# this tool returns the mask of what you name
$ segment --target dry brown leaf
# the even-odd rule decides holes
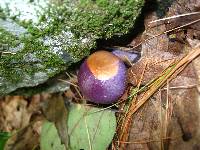
[[[30,121],[29,125],[23,128],[22,128],[14,133],[13,132],[13,136],[10,138],[9,139],[5,147],[5,150],[32,150],[37,147],[39,147],[39,139],[41,131],[41,129],[44,118],[40,116],[36,117],[38,118],[34,117],[36,118],[31,122]]]
[[[191,64],[186,67],[184,71],[180,74],[163,89],[154,94],[144,106],[137,112],[133,116],[132,126],[130,132],[129,140],[126,149],[167,149],[171,150],[178,149],[189,150],[200,148],[200,134],[199,130],[200,124],[199,112],[200,114],[199,103],[199,95],[195,85],[198,85],[198,79],[193,64]],[[185,31],[174,32],[170,34],[163,34],[159,36],[155,36],[175,27],[183,25],[198,18],[200,20],[200,15],[190,16],[185,19],[183,17],[176,19],[166,21],[168,22],[159,23],[158,26],[149,27],[149,22],[158,18],[155,12],[152,12],[145,16],[145,27],[146,31],[144,32],[142,38],[147,39],[142,45],[142,59],[131,68],[128,70],[129,84],[137,85],[142,73],[141,73],[148,59],[148,66],[145,71],[142,83],[144,85],[157,76],[171,63],[186,54],[191,48],[186,48],[187,38],[192,36],[191,40],[197,40],[200,34],[194,31],[200,30],[200,22],[184,28]],[[174,1],[165,17],[191,12],[199,9],[200,3],[195,0],[177,0],[179,1]],[[174,34],[176,39],[169,37]],[[138,143],[134,141],[140,141]]]
[[[61,140],[61,143],[65,145],[66,150],[67,150],[69,145],[68,146],[69,140],[68,135],[68,131],[66,123],[66,120],[68,115],[68,111],[65,106],[64,100],[61,94],[62,93],[57,93],[53,94],[50,95],[48,94],[43,94],[43,98],[45,101],[43,105],[43,111],[46,118],[48,120],[54,123],[57,129],[59,136]]]

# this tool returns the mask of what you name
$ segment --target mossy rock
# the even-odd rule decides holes
[[[140,13],[144,0],[95,0],[97,1],[89,0],[62,0],[36,0],[1,0],[0,3],[0,82],[0,95],[6,95],[20,88],[34,87],[45,82],[52,77],[67,69],[70,65],[79,61],[90,54],[90,50],[95,48],[97,39],[108,39],[114,36],[121,36],[128,33],[131,28],[133,28],[136,18]]]

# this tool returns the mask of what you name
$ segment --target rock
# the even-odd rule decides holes
[[[77,0],[79,1],[67,0],[63,1],[51,0],[40,0],[36,1],[32,0],[1,0],[0,3],[0,95],[6,95],[18,89],[33,87],[37,86],[45,82],[50,78],[67,69],[70,65],[79,61],[90,54],[90,49],[95,48],[97,39],[108,39],[114,36],[120,37],[121,36],[128,33],[131,28],[133,28],[136,17],[139,15],[142,5],[143,7],[144,0],[121,0],[117,1],[113,0],[98,0],[94,1],[90,0],[85,1]]]

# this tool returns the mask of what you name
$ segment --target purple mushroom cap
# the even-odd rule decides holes
[[[122,61],[116,56],[115,56],[111,53],[104,51],[99,51],[95,54],[91,60],[91,61],[87,59],[84,62],[81,66],[78,75],[78,82],[80,89],[82,93],[88,100],[89,101],[100,104],[109,104],[117,101],[124,92],[126,87],[126,67]],[[102,64],[106,66],[112,67],[110,70],[109,68],[107,73],[107,71],[101,71]],[[113,68],[116,70],[114,74],[112,70],[112,69]],[[97,72],[99,67],[101,72]],[[103,63],[98,61],[100,60],[104,61]],[[102,76],[107,78],[98,78]],[[107,58],[111,58],[107,61],[104,59],[109,59]],[[112,56],[114,58],[112,61]],[[104,72],[104,75],[100,75],[103,74]],[[107,69],[107,67],[104,68]]]
[[[117,56],[123,60],[127,59],[131,62],[136,62],[140,57],[139,53],[133,53],[125,51],[119,50],[113,50],[112,53]]]

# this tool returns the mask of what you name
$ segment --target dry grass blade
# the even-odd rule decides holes
[[[86,125],[86,129],[88,137],[88,142],[90,149],[91,150],[92,150],[91,140],[88,127],[86,119],[86,117],[84,117],[85,125]]]
[[[172,16],[159,19],[152,21],[148,24],[150,24],[162,21],[164,21],[177,18],[182,17],[193,15],[195,15],[200,14],[200,12],[191,12],[193,13],[188,13],[177,15]]]
[[[69,80],[66,80],[58,79],[59,81],[68,83],[68,84],[73,86],[77,93],[81,100],[82,99],[83,101],[84,98],[81,93],[79,89],[79,86],[77,85],[77,81],[74,80],[77,80],[77,76],[72,74],[72,75],[67,72],[66,73],[67,77],[68,75]]]
[[[189,26],[198,22],[200,22],[200,19],[196,19],[198,20],[195,20],[186,24],[185,24],[181,26],[179,26],[177,27],[166,31],[153,36],[147,39],[146,39],[143,41],[139,43],[133,47],[132,46],[133,49],[141,45],[141,44],[146,42],[154,38],[161,36],[161,35],[169,33],[183,28]]]
[[[164,147],[163,134],[163,126],[164,126],[162,114],[162,98],[161,89],[159,89],[159,95],[160,107],[159,105],[160,109],[160,115],[159,113],[160,117],[160,142],[161,140],[160,145],[160,149],[162,150]]]
[[[163,142],[160,140],[138,140],[136,141],[132,141],[126,142],[122,141],[118,141],[119,143],[128,144],[144,144],[154,142]],[[182,135],[175,137],[170,137],[162,138],[162,140],[170,140],[168,139],[173,140],[179,140],[177,139],[182,138]]]
[[[66,80],[58,79],[58,81],[66,82],[67,83],[75,87],[77,87],[79,86],[71,82]]]
[[[200,55],[200,48],[197,48],[193,49],[184,57],[178,61],[177,61],[166,69],[152,84],[150,84],[149,88],[144,94],[141,98],[141,99],[138,100],[137,104],[133,105],[129,108],[129,112],[126,114],[126,118],[124,123],[123,124],[123,129],[121,130],[120,141],[124,141],[123,138],[124,136],[126,137],[127,135],[123,135],[127,132],[124,132],[128,130],[127,125],[128,124],[130,123],[130,119],[135,112],[153,95],[157,90],[166,84],[166,81],[170,81],[169,82],[179,74],[191,61],[199,55]]]
[[[183,58],[174,66],[169,70],[171,71],[167,73],[160,77],[157,81],[158,81],[157,83],[152,85],[149,90],[145,92],[145,96],[141,99],[140,100],[137,105],[131,112],[131,114],[135,113],[150,97],[152,95],[162,86],[163,86],[165,82],[169,79],[169,81],[173,79],[175,77],[174,74],[177,75],[178,75],[176,71],[178,71],[179,74],[191,61],[199,55],[200,55],[200,48],[196,48],[191,51]],[[159,79],[162,78],[161,80]]]
[[[193,88],[199,86],[199,84],[192,84],[194,85],[181,86],[169,87],[169,89],[188,89]],[[168,89],[166,88],[164,88],[160,90],[162,90],[163,91]]]
[[[3,51],[4,52],[0,52],[2,54],[10,54],[15,55],[16,53],[15,52],[11,52]]]
[[[79,121],[78,119],[76,123],[71,130],[71,132],[69,132],[69,136],[73,135],[72,134],[72,131],[73,133],[76,127],[77,129],[77,127],[81,121],[81,120],[87,116],[90,109],[90,107],[88,110],[83,113],[82,117],[80,117]]]
[[[129,104],[125,106],[124,105],[124,109],[126,109],[125,115],[123,117],[122,115],[122,120],[119,126],[118,130],[120,134],[119,135],[119,139],[125,141],[128,139],[128,135],[130,127],[132,120],[132,118],[128,116],[128,113],[131,108],[135,105],[136,105],[137,101],[137,95],[139,91],[139,88],[143,79],[145,72],[148,62],[148,60],[146,60],[144,66],[141,76],[139,80],[137,88],[134,88],[133,91],[134,95],[129,98],[128,97],[128,102]]]

